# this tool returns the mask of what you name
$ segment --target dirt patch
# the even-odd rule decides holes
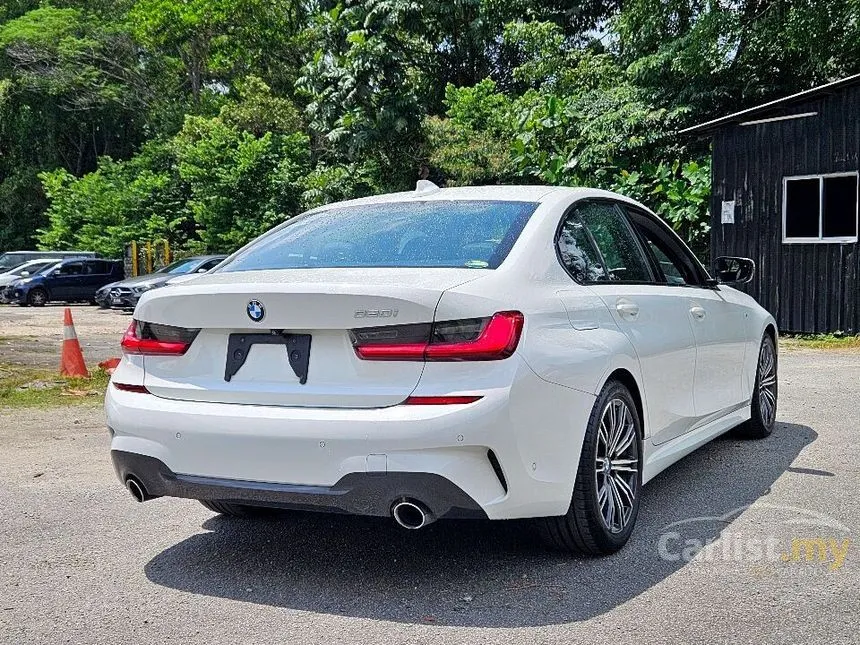
[[[36,367],[56,367],[59,363],[63,337],[63,312],[65,307],[61,305],[38,308],[1,305],[0,310],[0,363]],[[120,354],[119,343],[122,335],[129,323],[130,314],[88,306],[71,306],[76,331],[87,364],[92,370],[97,363]]]

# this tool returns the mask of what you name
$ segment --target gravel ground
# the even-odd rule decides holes
[[[63,311],[67,305],[53,305],[23,308],[12,305],[0,305],[0,362],[39,367],[56,367],[59,361],[63,332]],[[91,367],[108,358],[119,355],[119,342],[130,321],[130,314],[86,305],[71,305],[74,323],[86,362]]]
[[[860,525],[857,402],[860,391],[860,353],[798,351],[782,355],[779,425],[772,438],[754,443],[721,438],[675,465],[646,487],[639,523],[626,549],[604,559],[576,559],[542,550],[525,523],[439,522],[417,533],[398,530],[390,521],[294,513],[270,519],[239,520],[217,517],[192,501],[167,499],[136,505],[114,478],[108,455],[109,442],[100,409],[0,411],[0,643],[336,643],[620,643],[631,642],[857,643],[860,612],[860,554],[856,540]],[[839,567],[829,551],[825,561],[782,561],[794,538],[821,538],[848,547]],[[689,563],[678,557],[684,540],[716,541]],[[763,543],[776,547],[770,559],[761,557]]]

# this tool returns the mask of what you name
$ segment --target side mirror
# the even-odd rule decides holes
[[[208,269],[203,268],[196,270],[196,273],[203,274],[203,273],[207,273]]]
[[[27,277],[31,275],[30,272],[26,271],[22,271],[20,275],[22,276],[20,277]]]
[[[755,270],[755,262],[749,258],[722,256],[715,259],[714,266],[715,272],[718,283],[723,284],[741,284],[750,282],[754,276]]]

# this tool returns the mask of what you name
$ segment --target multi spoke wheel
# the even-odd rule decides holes
[[[31,290],[28,295],[27,300],[28,304],[32,306],[43,306],[47,303],[48,299],[47,293],[41,288],[36,287]]]
[[[776,403],[777,389],[775,352],[772,343],[763,343],[760,351],[758,367],[758,375],[759,379],[758,388],[759,405],[763,422],[767,425],[772,425],[776,415]]]
[[[641,446],[641,424],[637,408],[630,391],[620,382],[612,380],[606,384],[595,402],[584,437],[571,503],[566,515],[558,517],[543,518],[537,523],[545,540],[554,548],[593,555],[609,554],[618,550],[627,542],[635,524],[639,509],[642,465]]]
[[[604,410],[598,430],[597,453],[595,461],[595,473],[598,503],[605,526],[613,533],[619,533],[624,529],[631,516],[638,491],[639,444],[632,413],[623,399],[616,398],[609,401]]]
[[[776,348],[774,341],[769,334],[765,334],[761,342],[756,373],[755,384],[751,404],[751,419],[746,423],[738,428],[738,432],[741,436],[752,438],[764,438],[771,434],[775,426],[776,420],[778,393],[778,364]]]

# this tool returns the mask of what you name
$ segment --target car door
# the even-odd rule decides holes
[[[629,221],[626,212],[611,200],[589,200],[576,203],[565,217],[559,236],[559,252],[563,262],[575,265],[571,275],[599,297],[610,311],[617,326],[629,339],[638,357],[642,379],[641,384],[648,411],[646,425],[653,442],[659,443],[684,433],[695,423],[694,384],[696,349],[687,306],[674,289],[658,281],[655,271]]]
[[[84,270],[80,293],[77,295],[82,299],[90,300],[94,298],[96,291],[102,286],[110,281],[109,270],[109,263],[101,260],[88,260],[84,262]]]
[[[649,214],[631,209],[630,214],[633,224],[666,283],[684,300],[696,343],[695,382],[694,394],[696,415],[703,420],[729,412],[744,404],[746,399],[743,368],[747,343],[748,311],[727,299],[719,287],[708,282],[706,274],[687,247],[663,224]]]
[[[51,273],[46,279],[46,283],[51,295],[51,298],[55,300],[74,300],[79,292],[81,287],[83,267],[83,261],[65,263],[60,266]]]

